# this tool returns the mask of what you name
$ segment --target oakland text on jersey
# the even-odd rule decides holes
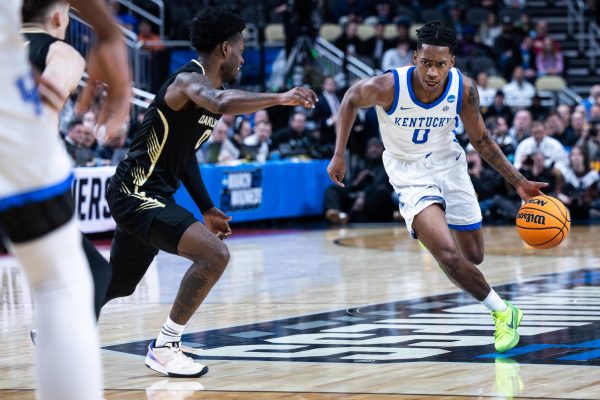
[[[454,122],[455,118],[447,117],[394,117],[394,123],[399,126],[411,128],[438,128],[444,126],[450,122]]]

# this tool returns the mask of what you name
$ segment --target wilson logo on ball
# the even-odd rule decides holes
[[[538,215],[530,213],[518,213],[517,218],[518,219],[522,219],[529,223],[530,222],[536,224],[544,225],[545,223],[545,217],[541,215]]]

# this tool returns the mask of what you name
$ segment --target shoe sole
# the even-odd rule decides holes
[[[518,327],[519,327],[523,317],[523,313],[520,309],[516,309],[518,310],[518,318],[515,329],[516,334],[515,335],[513,339],[509,344],[506,349],[502,350],[502,351],[497,349],[495,350],[499,353],[503,353],[515,347],[518,343],[520,339],[520,337],[517,331]]]
[[[173,378],[190,378],[199,377],[205,375],[209,370],[207,366],[204,366],[198,373],[192,374],[182,374],[170,373],[165,370],[162,366],[153,360],[146,358],[145,365],[150,369],[154,371]]]

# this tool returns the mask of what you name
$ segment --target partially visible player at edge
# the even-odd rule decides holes
[[[399,197],[400,211],[406,222],[408,230],[426,246],[450,280],[475,298],[491,311],[495,324],[495,347],[498,352],[504,352],[516,346],[519,340],[517,329],[523,316],[522,311],[499,297],[476,266],[484,260],[484,249],[480,209],[468,174],[465,153],[454,137],[459,115],[472,145],[517,191],[524,200],[541,194],[540,189],[547,184],[527,181],[509,162],[487,132],[479,108],[479,97],[475,82],[464,78],[454,65],[457,40],[455,32],[438,21],[428,21],[418,32],[417,48],[413,56],[414,66],[398,68],[378,76],[364,79],[352,86],[344,96],[338,116],[336,150],[328,167],[328,173],[333,182],[342,187],[345,170],[344,154],[351,128],[359,108],[375,106],[385,149],[383,159],[390,181]]]
[[[59,91],[59,96],[64,104],[71,92],[77,88],[85,68],[85,60],[73,47],[64,41],[65,36],[69,21],[69,12],[70,6],[68,0],[24,0],[22,10],[23,27],[20,32],[25,36],[30,63],[41,73],[42,78],[52,82]],[[98,251],[86,236],[82,234],[82,246],[92,274],[94,290],[94,306],[97,319],[103,302],[110,281],[111,271],[109,263]],[[52,115],[58,125],[59,113],[53,110]],[[32,337],[35,343],[35,331],[32,331]]]
[[[44,332],[36,349],[36,374],[38,398],[44,400],[97,400],[102,398],[102,372],[98,338],[93,315],[90,274],[81,246],[81,237],[75,220],[71,189],[72,177],[69,160],[58,134],[56,121],[48,110],[59,110],[62,106],[61,90],[45,77],[41,77],[36,88],[20,32],[22,0],[3,0],[0,4],[0,86],[4,92],[0,99],[0,225],[10,244],[10,249],[16,256],[25,272],[34,297],[36,319],[39,329]],[[126,49],[119,29],[101,0],[71,0],[83,16],[96,30],[96,42],[92,52],[97,62],[92,71],[94,78],[108,83],[108,94],[100,121],[107,126],[108,135],[113,135],[116,128],[122,125],[129,109],[130,83]]]
[[[148,109],[126,157],[118,166],[107,193],[108,206],[117,225],[112,244],[110,262],[113,269],[113,277],[108,289],[107,300],[132,294],[159,250],[186,257],[193,263],[184,276],[169,315],[156,340],[150,343],[145,365],[158,372],[169,376],[182,377],[201,376],[209,369],[182,353],[181,338],[185,326],[224,271],[229,261],[229,251],[222,240],[232,234],[228,222],[231,218],[214,206],[201,178],[195,153],[209,137],[221,114],[244,114],[275,105],[313,107],[317,97],[311,89],[295,88],[285,93],[254,93],[237,90],[224,90],[222,85],[235,80],[244,61],[242,55],[244,44],[242,34],[245,24],[239,15],[222,8],[204,8],[191,24],[191,41],[199,56],[180,68],[165,81]],[[182,182],[203,215],[204,224],[200,223],[192,213],[176,204],[172,197]]]

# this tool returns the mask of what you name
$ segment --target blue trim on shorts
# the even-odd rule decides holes
[[[399,75],[397,70],[396,69],[392,69],[385,72],[392,72],[394,77],[394,99],[391,107],[390,110],[386,111],[387,115],[392,115],[395,111],[397,107],[399,96],[400,89],[399,84]]]
[[[415,206],[419,204],[421,201],[426,200],[441,200],[441,203],[444,209],[446,208],[446,204],[445,199],[441,196],[428,195],[420,198],[415,204]]]
[[[72,172],[64,181],[58,183],[44,188],[32,190],[32,191],[21,193],[0,199],[0,212],[6,211],[8,209],[16,207],[23,206],[27,204],[41,202],[61,194],[70,189],[74,176]]]
[[[476,230],[480,228],[481,228],[482,223],[480,220],[479,222],[471,224],[465,225],[460,225],[448,224],[448,228],[459,231],[469,231]]]

